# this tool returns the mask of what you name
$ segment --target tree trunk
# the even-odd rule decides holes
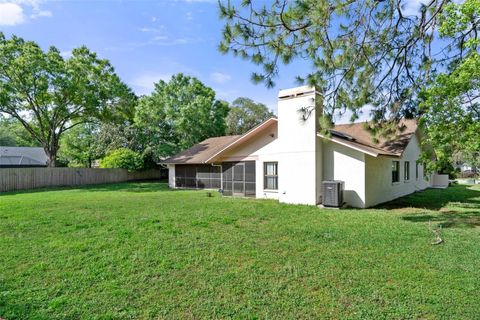
[[[56,167],[56,161],[58,148],[52,148],[44,147],[45,152],[47,156],[48,162],[47,161],[47,166],[51,168]]]
[[[48,154],[47,152],[48,162],[48,167],[56,167],[56,155]]]

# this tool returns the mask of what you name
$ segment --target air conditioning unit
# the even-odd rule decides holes
[[[322,181],[322,205],[329,207],[340,207],[343,205],[343,201],[344,181],[331,180],[333,181]]]

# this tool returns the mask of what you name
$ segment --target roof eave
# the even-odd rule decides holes
[[[265,127],[270,124],[274,122],[278,122],[278,120],[277,119],[272,117],[268,119],[262,123],[248,131],[237,139],[233,141],[225,147],[213,155],[206,159],[204,163],[210,163],[216,158],[224,152],[236,145]]]
[[[346,143],[341,140],[337,139],[334,139],[330,137],[326,137],[326,136],[319,133],[316,135],[322,138],[328,140],[344,146],[357,151],[367,154],[374,157],[378,157],[379,155],[383,155],[382,153],[378,152],[371,152],[366,150],[359,147],[353,146],[350,144]]]

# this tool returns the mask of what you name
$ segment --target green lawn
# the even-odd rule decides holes
[[[285,319],[290,318],[411,319],[472,319],[480,317],[480,186],[457,186],[444,190],[429,190],[372,210],[320,210],[315,207],[287,205],[268,200],[222,198],[216,194],[209,199],[204,191],[169,191],[164,183],[134,183],[105,186],[0,195],[0,319],[46,319],[257,318]],[[432,229],[440,227],[445,243],[440,245],[431,245],[435,238]]]

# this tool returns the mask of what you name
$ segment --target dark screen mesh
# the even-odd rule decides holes
[[[195,164],[191,165],[175,165],[175,178],[176,186],[180,188],[185,188],[208,189],[212,188],[219,189],[220,187],[220,178],[221,168],[218,166],[214,166],[207,164],[200,164],[196,165]]]
[[[177,187],[182,188],[209,189],[223,189],[223,195],[255,196],[255,191],[256,187],[255,180],[255,161],[245,161],[243,162],[224,162],[221,166],[213,166],[209,164],[187,165],[180,164],[175,166],[175,182]],[[221,183],[221,178],[223,178],[223,186]]]
[[[255,196],[256,185],[255,182],[255,161],[245,161],[243,162],[226,162],[222,163],[223,187],[222,187],[224,195],[247,196]]]
[[[245,181],[247,182],[251,182],[255,183],[256,179],[255,172],[255,162],[253,161],[249,161],[245,162]]]

